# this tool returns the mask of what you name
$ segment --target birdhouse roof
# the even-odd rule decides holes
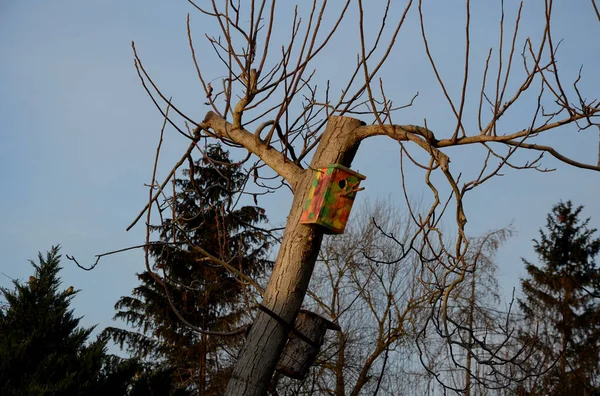
[[[326,167],[326,168],[330,168],[339,169],[349,174],[353,175],[361,180],[365,180],[366,178],[367,177],[357,172],[352,170],[347,167],[340,164],[331,164]]]

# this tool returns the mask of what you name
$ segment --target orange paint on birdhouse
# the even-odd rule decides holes
[[[360,183],[366,177],[343,166],[338,164],[333,164],[317,170],[301,217],[300,223],[305,224],[316,224],[325,227],[327,233],[331,233],[340,234],[344,232],[357,191],[364,189],[359,187]]]

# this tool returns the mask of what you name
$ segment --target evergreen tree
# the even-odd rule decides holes
[[[72,286],[65,289],[61,288],[58,247],[53,247],[45,258],[39,253],[39,263],[30,262],[36,270],[27,283],[13,281],[14,289],[0,288],[5,303],[0,311],[0,394],[4,396],[17,395],[92,395],[103,390],[116,389],[126,389],[128,378],[117,383],[112,375],[101,375],[105,360],[105,344],[101,339],[85,344],[94,328],[79,328],[80,318],[75,317],[69,307],[71,300],[77,293]]]
[[[174,306],[189,323],[201,329],[226,332],[234,329],[248,319],[248,290],[236,277],[198,252],[196,246],[251,276],[260,276],[272,263],[266,258],[272,238],[256,226],[266,220],[264,210],[256,206],[235,207],[239,194],[246,182],[246,174],[229,159],[229,154],[219,145],[209,145],[202,159],[190,163],[190,168],[184,172],[186,179],[176,179],[176,195],[168,200],[163,213],[165,219],[160,226],[151,227],[158,234],[162,244],[154,244],[149,251],[154,260],[153,269],[167,281],[164,287],[147,271],[137,275],[141,284],[133,290],[133,295],[121,297],[115,306],[118,312],[114,318],[126,321],[135,331],[111,328],[105,332],[136,357],[163,362],[173,368],[179,384],[202,395],[222,394],[227,383],[232,358],[241,343],[241,337],[210,337],[187,326],[177,316],[167,298],[165,286]]]
[[[173,368],[167,366],[144,363],[138,359],[123,359],[113,355],[107,357],[101,373],[100,372],[98,391],[88,394],[91,396],[103,396],[107,395],[124,396],[144,396],[148,395],[159,396],[190,396],[189,392],[177,386]]]
[[[530,326],[524,336],[525,342],[539,345],[540,355],[533,357],[536,363],[542,363],[548,371],[529,386],[528,394],[575,395],[600,395],[599,367],[600,359],[600,309],[598,297],[600,273],[595,258],[600,250],[600,239],[594,236],[596,229],[588,229],[589,219],[582,221],[579,216],[583,207],[573,208],[571,201],[554,206],[547,218],[546,230],[540,230],[540,240],[534,240],[534,249],[539,257],[541,264],[537,266],[523,259],[529,276],[521,282],[525,298],[518,302]],[[522,388],[520,393],[527,393]]]

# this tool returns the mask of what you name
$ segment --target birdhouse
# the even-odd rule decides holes
[[[324,227],[326,233],[340,234],[344,232],[357,191],[363,190],[365,188],[359,188],[360,182],[366,178],[366,177],[339,164],[333,164],[317,170],[300,220],[300,224],[316,224]]]
[[[336,324],[317,314],[306,310],[300,310],[294,326],[295,331],[291,332],[287,343],[276,367],[277,371],[291,378],[298,379],[304,379],[314,361],[324,341],[324,337],[327,330],[331,330],[340,331],[340,327]]]

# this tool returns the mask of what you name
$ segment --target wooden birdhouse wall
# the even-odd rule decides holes
[[[291,378],[298,379],[304,379],[308,373],[310,368],[313,364],[320,350],[323,343],[325,334],[327,330],[341,331],[340,327],[336,324],[317,314],[306,310],[300,310],[294,326],[296,332],[291,332],[287,343],[276,367],[277,371]],[[305,339],[299,337],[298,334],[304,335]],[[307,339],[313,342],[308,344]]]
[[[359,189],[360,182],[366,177],[339,164],[332,164],[315,172],[315,177],[307,199],[301,219],[301,224],[316,224],[325,227],[325,232],[339,234],[344,232],[356,194]]]

